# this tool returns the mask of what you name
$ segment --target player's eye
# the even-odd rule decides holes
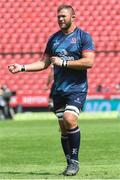
[[[61,15],[57,17],[59,18],[57,19],[65,18],[65,15]]]

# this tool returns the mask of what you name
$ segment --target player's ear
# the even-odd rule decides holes
[[[72,17],[73,21],[75,18],[75,14],[73,14]]]
[[[72,15],[72,18],[75,19],[75,15]]]

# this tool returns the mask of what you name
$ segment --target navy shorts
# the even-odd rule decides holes
[[[86,93],[80,92],[73,92],[75,93],[71,93],[66,95],[58,94],[53,96],[54,111],[56,112],[58,109],[64,108],[68,105],[77,107],[79,110],[80,111],[81,111],[83,107],[86,100],[87,93],[85,92]]]

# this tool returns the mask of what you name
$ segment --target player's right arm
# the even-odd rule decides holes
[[[36,71],[40,71],[45,69],[49,66],[51,62],[50,61],[50,57],[47,55],[45,55],[43,60],[41,62],[40,60],[32,63],[30,64],[20,65],[22,64],[12,64],[8,66],[9,71],[14,74],[22,71],[32,72]]]

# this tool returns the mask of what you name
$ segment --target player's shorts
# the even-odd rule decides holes
[[[80,93],[76,92],[78,93],[72,93],[65,95],[60,95],[62,94],[56,95],[54,95],[53,98],[54,107],[54,111],[59,120],[62,120],[64,112],[68,112],[72,113],[77,116],[79,116],[80,111],[82,110],[86,99],[87,93]]]

